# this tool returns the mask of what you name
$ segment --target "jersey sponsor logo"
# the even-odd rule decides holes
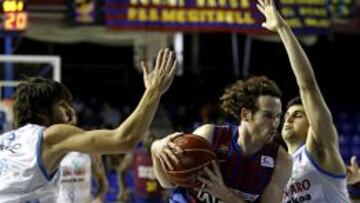
[[[307,201],[306,202],[311,200],[312,199],[310,194],[306,194],[306,195],[301,196],[294,198],[296,197],[293,197],[290,199],[285,202],[287,203],[299,203],[303,202]]]
[[[5,134],[1,134],[7,136],[3,141],[5,142],[0,143],[0,151],[9,151],[14,154],[22,147],[22,144],[18,143],[14,143],[14,142],[16,139],[16,137],[14,133],[9,133]]]
[[[11,142],[15,140],[15,138],[16,138],[14,133],[9,133],[7,138],[9,138],[7,139]]]
[[[284,201],[282,202],[291,203],[297,203],[306,202],[312,200],[312,196],[310,194],[306,194],[311,188],[311,184],[310,180],[306,179],[303,180],[294,182],[288,186],[284,192]]]
[[[147,179],[154,180],[156,179],[153,169],[153,167],[151,166],[139,166],[138,169],[138,177],[141,178]]]
[[[306,179],[303,179],[305,180],[293,182],[290,186],[287,187],[284,193],[285,196],[293,196],[291,195],[296,194],[308,191],[311,187],[311,183],[310,180]]]
[[[261,156],[261,166],[270,168],[274,168],[275,164],[274,165],[274,160],[273,158],[269,156],[263,156],[265,155]]]
[[[227,154],[229,151],[229,146],[223,145],[221,145],[218,150],[219,153],[222,154]]]
[[[62,176],[64,177],[71,176],[84,176],[86,174],[86,170],[85,167],[74,167],[62,166],[61,168],[62,172]]]
[[[224,203],[224,202],[220,200],[208,193],[203,191],[199,191],[197,195],[197,199],[204,203]]]
[[[84,166],[80,166],[80,164],[74,161],[70,166],[61,165],[61,183],[68,183],[83,182],[85,181],[86,171],[86,167]],[[77,163],[75,164],[74,164],[75,162]]]
[[[0,151],[9,151],[14,154],[23,146],[19,143],[10,143],[10,145],[0,144]]]
[[[238,190],[232,189],[232,190],[236,195],[241,196],[243,200],[247,201],[254,202],[258,199],[260,195],[258,194],[254,194],[248,193]]]
[[[155,181],[147,181],[146,184],[146,190],[145,188],[146,192],[152,193],[150,192],[156,192],[158,188],[158,183]]]
[[[225,203],[221,200],[220,200],[208,193],[203,191],[199,191],[197,194],[197,199],[201,201],[201,202],[208,203]],[[255,202],[259,197],[261,195],[257,194],[253,194],[244,192],[239,190],[233,189],[231,187],[231,189],[236,195],[241,197],[242,199],[243,200],[251,202]]]

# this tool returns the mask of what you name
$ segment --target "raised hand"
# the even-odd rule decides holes
[[[143,76],[146,89],[151,89],[158,90],[162,96],[166,91],[167,91],[171,84],[173,80],[176,70],[176,61],[174,58],[174,53],[168,49],[161,49],[158,54],[157,57],[155,66],[153,70],[151,71],[144,61],[141,62],[141,66],[143,70]]]
[[[357,183],[360,182],[360,171],[359,166],[356,160],[356,158],[354,155],[351,159],[351,165],[349,166],[347,166],[347,184],[352,185]]]
[[[286,23],[285,21],[277,10],[273,1],[274,0],[258,0],[257,9],[265,16],[266,20],[262,25],[265,28],[271,31],[278,31],[278,29],[287,24]]]

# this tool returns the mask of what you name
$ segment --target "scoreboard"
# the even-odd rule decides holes
[[[28,13],[26,7],[26,0],[0,0],[1,4],[0,13],[0,18],[1,22],[0,27],[0,32],[21,32],[26,30],[28,26]]]

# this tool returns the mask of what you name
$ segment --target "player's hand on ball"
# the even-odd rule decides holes
[[[176,138],[184,134],[182,133],[177,132],[172,134],[168,136],[164,139],[155,144],[159,146],[156,148],[161,149],[154,155],[158,157],[161,163],[163,168],[166,170],[173,170],[174,166],[173,168],[172,162],[178,164],[180,161],[178,157],[177,158],[177,154],[182,153],[183,153],[183,150],[179,147],[175,145],[172,141]]]
[[[217,161],[212,161],[212,165],[213,171],[211,170],[207,167],[204,169],[205,175],[206,173],[207,178],[203,177],[198,177],[198,180],[202,182],[203,184],[202,188],[197,188],[197,190],[201,190],[207,192],[216,197],[223,200],[226,196],[230,192],[228,187],[225,184],[220,170],[216,162]]]

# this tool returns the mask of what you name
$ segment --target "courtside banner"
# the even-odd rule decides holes
[[[265,29],[261,29],[261,24],[265,19],[256,7],[257,0],[105,0],[105,16],[106,26],[111,29],[135,30],[171,31],[198,32],[231,32],[254,33],[266,33]],[[282,14],[296,33],[305,34],[323,34],[327,32],[329,25],[329,10],[327,4],[328,0],[276,0],[277,7]]]

